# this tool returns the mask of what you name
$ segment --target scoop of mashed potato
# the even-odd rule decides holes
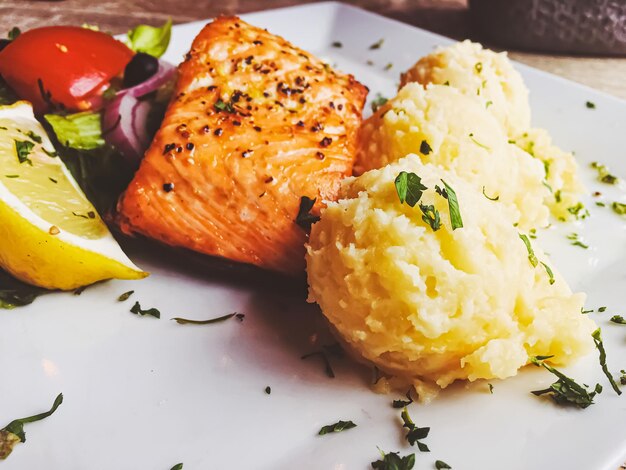
[[[448,47],[440,47],[433,53],[421,59],[401,77],[401,87],[411,82],[417,82],[423,85],[432,84],[446,84],[459,90],[468,97],[477,102],[496,118],[509,138],[524,150],[546,164],[546,179],[554,194],[549,204],[554,215],[560,219],[574,219],[577,214],[568,209],[578,207],[580,196],[585,190],[578,177],[576,162],[572,154],[563,151],[552,144],[549,134],[543,129],[531,129],[531,115],[527,89],[520,75],[513,67],[506,53],[496,53],[483,47],[479,44],[467,40]]]
[[[555,217],[562,220],[584,217],[587,211],[580,204],[580,195],[586,191],[578,177],[578,165],[572,153],[565,152],[553,144],[550,135],[544,129],[532,128],[517,138],[515,144],[531,155],[541,160],[544,164],[546,182],[552,193],[549,203],[551,210]]]
[[[381,167],[410,153],[419,154],[420,160],[451,170],[473,185],[478,191],[493,199],[497,198],[499,203],[505,205],[513,222],[525,229],[547,225],[550,211],[546,204],[554,199],[544,181],[545,167],[540,161],[509,142],[497,120],[476,101],[464,95],[458,90],[449,86],[431,85],[425,88],[415,83],[410,83],[401,89],[396,97],[390,100],[363,124],[360,135],[356,169],[357,173]]]
[[[532,265],[525,245],[505,214],[504,207],[488,200],[455,175],[431,164],[423,164],[413,155],[378,170],[372,170],[358,177],[343,180],[339,202],[330,202],[321,214],[321,220],[313,225],[306,255],[310,300],[317,302],[349,351],[394,376],[404,378],[419,391],[429,387],[444,388],[457,379],[486,379],[511,377],[535,355],[554,355],[553,362],[562,365],[592,349],[591,333],[595,327],[592,319],[580,313],[585,294],[574,294],[553,267],[554,281],[550,285],[550,276],[542,264]],[[435,232],[423,218],[421,208],[400,203],[393,181],[401,171],[415,172],[427,187],[419,202],[437,208],[443,225]],[[456,191],[464,226],[452,231],[447,201],[433,189],[442,185],[442,178]],[[535,255],[549,266],[549,259],[535,246]]]
[[[479,44],[466,40],[447,47],[441,47],[421,59],[410,69],[401,75],[401,86],[411,82],[417,82],[425,85],[429,83],[440,84],[447,84],[462,91],[466,95],[475,97],[504,127],[509,136],[520,135],[530,128],[531,115],[527,89],[519,73],[514,69],[505,52],[497,53],[483,47]]]

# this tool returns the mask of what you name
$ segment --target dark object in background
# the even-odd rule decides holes
[[[481,40],[503,47],[540,51],[576,54],[611,55],[626,55],[626,0],[469,0],[471,18],[476,33]]]

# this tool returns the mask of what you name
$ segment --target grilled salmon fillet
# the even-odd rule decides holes
[[[128,234],[142,234],[170,245],[184,247],[203,253],[290,274],[303,272],[305,232],[295,221],[302,196],[318,199],[312,211],[319,210],[322,200],[335,200],[340,179],[351,174],[356,150],[356,140],[367,89],[352,77],[334,71],[325,63],[281,38],[234,17],[220,17],[209,24],[199,33],[179,70],[178,80],[163,122],[131,183],[118,203],[118,219],[122,231]]]

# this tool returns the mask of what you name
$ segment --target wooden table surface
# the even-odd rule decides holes
[[[81,24],[86,22],[99,25],[102,29],[115,33],[120,33],[139,23],[160,23],[170,16],[175,23],[210,18],[220,13],[241,13],[308,2],[293,0],[76,0],[0,0],[0,31],[7,31],[15,25],[23,29],[52,24]],[[466,0],[348,0],[347,2],[417,26],[459,39],[474,37],[469,22]],[[560,56],[511,51],[510,56],[514,59],[582,83],[622,98],[626,99],[626,58],[601,58]]]

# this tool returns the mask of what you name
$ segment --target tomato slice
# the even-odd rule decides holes
[[[33,29],[21,34],[0,52],[0,74],[19,97],[32,102],[37,113],[42,113],[49,109],[52,103],[62,106],[69,110],[86,110],[92,108],[112,78],[122,73],[126,65],[134,54],[126,45],[107,34],[80,27],[66,26],[53,26]]]

